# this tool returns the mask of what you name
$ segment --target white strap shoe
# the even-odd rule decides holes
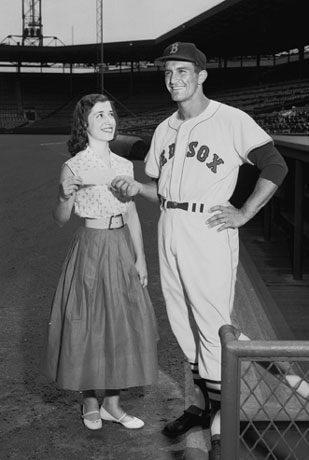
[[[102,405],[100,408],[100,416],[102,420],[107,421],[111,421],[117,423],[119,423],[128,429],[138,429],[143,427],[144,426],[144,422],[140,419],[136,417],[129,415],[125,413],[118,419],[117,419],[108,412],[106,410]],[[130,420],[125,421],[126,416]]]
[[[84,413],[84,408],[82,405],[82,412],[81,417],[86,428],[87,428],[90,430],[98,430],[102,428],[102,421],[100,417],[100,413],[98,410],[90,411],[86,413]],[[84,418],[92,414],[98,414],[98,418],[95,420],[91,420]]]

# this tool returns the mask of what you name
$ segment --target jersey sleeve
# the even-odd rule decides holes
[[[284,159],[271,141],[265,145],[261,147],[256,148],[249,152],[248,158],[260,171],[260,177],[264,178],[271,181],[278,186],[280,186],[288,172],[288,168]]]
[[[159,177],[160,173],[160,168],[159,155],[160,155],[157,138],[158,134],[156,130],[152,138],[150,148],[145,159],[145,171],[146,175],[152,178],[156,179]]]
[[[243,161],[251,163],[248,157],[249,152],[252,150],[262,146],[272,141],[271,136],[264,131],[250,116],[241,110],[237,110],[237,115],[234,120],[233,127],[234,132],[233,135],[234,143],[234,147],[239,156],[243,159]]]

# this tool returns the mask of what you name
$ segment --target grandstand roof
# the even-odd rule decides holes
[[[161,54],[163,48],[173,41],[191,41],[204,51],[208,57],[250,55],[261,55],[272,54],[308,45],[309,40],[307,32],[307,0],[225,0],[225,1],[154,40],[108,43],[104,44],[104,62],[114,63],[124,61],[152,61]],[[92,64],[100,62],[101,44],[62,46],[16,46],[0,44],[0,62],[76,63]]]

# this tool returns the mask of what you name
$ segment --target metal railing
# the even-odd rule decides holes
[[[222,397],[221,420],[221,460],[309,460],[309,341],[246,341],[238,340],[239,331],[232,326],[226,325],[219,330],[222,344]]]

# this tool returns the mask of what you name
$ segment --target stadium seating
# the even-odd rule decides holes
[[[23,111],[16,110],[11,108],[7,108],[9,109],[0,109],[0,128],[2,128],[8,130],[20,126],[25,125],[27,122]]]
[[[60,73],[4,73],[0,74],[0,98],[1,102],[0,119],[0,128],[2,132],[69,132],[72,113],[77,100],[87,93],[99,91],[99,76],[93,73],[76,74]],[[244,110],[254,117],[263,128],[271,133],[309,133],[309,68],[307,78],[296,78],[296,71],[292,72],[292,67],[288,67],[288,77],[283,82],[279,68],[275,76],[273,69],[257,83],[257,70],[252,68],[224,69],[212,69],[207,80],[207,96]],[[134,72],[133,78],[130,72],[104,75],[104,91],[114,99],[120,119],[119,130],[124,134],[132,134],[149,138],[152,134],[155,126],[175,109],[164,86],[164,80],[161,73],[155,70],[150,72]],[[293,116],[288,112],[294,107]]]

